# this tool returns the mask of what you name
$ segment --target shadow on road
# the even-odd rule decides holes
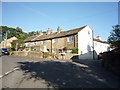
[[[19,66],[22,71],[24,71],[25,76],[26,74],[28,75],[29,73],[29,76],[24,77],[28,80],[34,78],[36,82],[36,80],[41,80],[41,79],[45,80],[45,83],[46,81],[48,87],[51,86],[55,88],[108,88],[108,87],[105,83],[104,81],[99,80],[99,77],[95,77],[95,76],[90,74],[90,73],[85,72],[84,70],[88,68],[84,68],[76,65],[69,62],[65,62],[49,61],[45,61],[41,62],[18,62],[20,66]]]

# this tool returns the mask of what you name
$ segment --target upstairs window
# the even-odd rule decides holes
[[[25,43],[26,48],[28,45],[28,43]]]
[[[72,42],[73,40],[73,36],[69,36],[68,38],[67,36],[67,42]]]
[[[37,42],[34,42],[34,46],[38,45],[37,44]]]
[[[45,42],[47,41],[43,41],[43,44],[47,43]]]
[[[90,31],[88,29],[88,35],[90,35]]]
[[[45,44],[47,42],[45,41],[41,41],[41,44]]]
[[[43,44],[43,41],[41,41],[41,44]]]
[[[52,39],[52,43],[57,43],[58,41],[58,39]]]

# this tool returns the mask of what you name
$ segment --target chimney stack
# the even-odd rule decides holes
[[[58,33],[60,33],[62,30],[58,25],[57,32]]]
[[[96,39],[101,40],[101,38],[99,34],[98,35],[96,38]]]
[[[43,35],[42,31],[41,31],[37,33],[40,35]]]
[[[52,33],[52,29],[48,28],[47,33],[47,35]]]

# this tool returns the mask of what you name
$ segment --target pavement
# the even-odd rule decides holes
[[[56,60],[32,58],[25,57],[11,56],[2,56],[2,76],[0,79],[0,83],[2,79],[2,88],[120,88],[120,81],[119,83],[120,78],[117,76],[108,71],[101,67],[101,61],[95,60],[79,60],[72,62],[73,61]],[[1,65],[1,61],[0,63]]]

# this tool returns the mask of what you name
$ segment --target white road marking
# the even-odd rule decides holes
[[[72,62],[72,63],[77,65],[81,67],[87,67],[85,68],[89,67],[86,65],[74,62]]]
[[[10,73],[14,72],[15,70],[19,70],[19,68],[15,68],[7,72],[3,75],[0,75],[0,79],[9,74]]]

